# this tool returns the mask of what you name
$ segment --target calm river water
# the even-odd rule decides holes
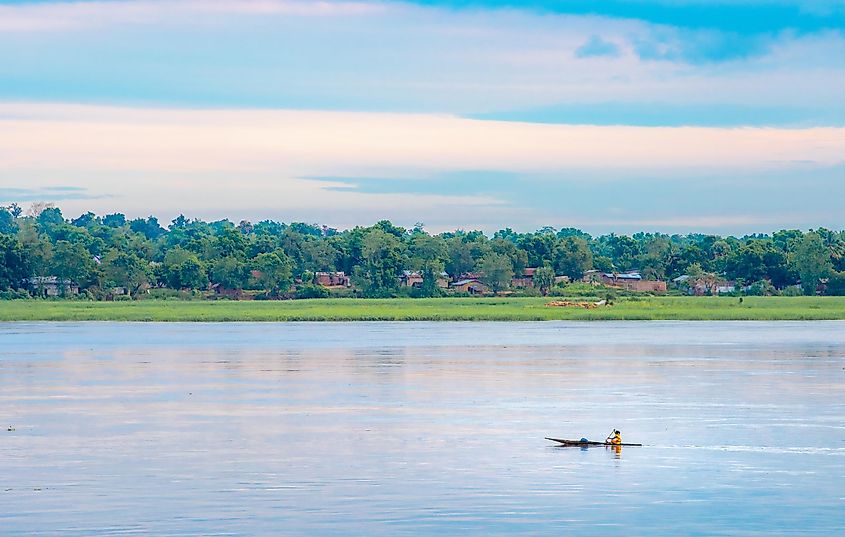
[[[0,323],[0,534],[5,536],[180,535],[593,535],[606,531],[618,535],[845,535],[845,322],[626,322],[550,323],[315,323],[258,324]],[[646,444],[621,450],[554,447],[543,436],[602,439],[616,426],[626,441]]]

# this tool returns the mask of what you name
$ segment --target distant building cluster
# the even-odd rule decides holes
[[[667,291],[667,282],[658,280],[648,280],[643,278],[639,271],[628,271],[620,273],[614,273],[602,272],[595,270],[589,270],[585,274],[581,281],[588,283],[598,284],[634,292],[652,292],[661,293]]]

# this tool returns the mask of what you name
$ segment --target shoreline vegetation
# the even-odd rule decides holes
[[[743,297],[742,301],[735,297],[624,297],[614,300],[612,304],[588,308],[575,305],[566,307],[550,306],[551,298],[489,297],[485,298],[383,299],[313,299],[278,301],[199,301],[153,300],[110,302],[55,300],[13,300],[0,302],[0,321],[113,321],[146,322],[335,321],[532,321],[565,320],[604,321],[617,320],[845,320],[845,297]]]
[[[456,230],[432,235],[419,222],[411,230],[383,220],[371,226],[339,230],[316,224],[217,220],[210,222],[178,216],[165,229],[155,217],[129,219],[120,212],[101,216],[88,212],[70,220],[54,205],[38,202],[26,212],[15,204],[0,208],[0,300],[64,298],[70,302],[146,302],[136,306],[31,305],[32,315],[95,318],[126,314],[131,319],[253,319],[428,319],[687,318],[754,317],[757,313],[735,307],[715,310],[672,299],[680,295],[728,297],[753,296],[845,296],[845,232],[820,228],[814,231],[788,230],[738,237],[697,234],[636,233],[630,236],[612,233],[595,237],[579,229],[545,227],[533,232],[517,232],[507,227],[489,235],[481,231]],[[623,299],[613,308],[590,307],[591,312],[570,311],[572,297],[593,301]],[[168,305],[170,300],[281,302],[273,305]],[[820,313],[791,306],[771,315],[802,319]],[[560,298],[553,312],[546,309],[545,297]],[[354,299],[395,299],[393,304]],[[288,304],[289,299],[325,301]],[[436,299],[430,302],[411,303],[405,299]],[[10,313],[12,319],[28,313]],[[4,309],[21,311],[12,304]]]

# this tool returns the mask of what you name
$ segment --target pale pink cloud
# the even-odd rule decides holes
[[[341,172],[372,173],[377,171],[492,169],[517,172],[540,172],[567,169],[632,169],[655,170],[679,168],[738,169],[773,169],[796,165],[830,166],[845,162],[845,128],[824,127],[799,129],[558,125],[476,120],[444,115],[280,110],[206,110],[140,109],[84,105],[0,103],[0,155],[5,170],[48,167],[118,171],[181,170],[191,172],[227,170],[252,173],[283,170],[291,174],[323,175]]]
[[[309,17],[342,17],[368,15],[385,11],[390,8],[385,4],[375,2],[303,0],[139,0],[135,1],[103,1],[57,2],[32,4],[0,5],[0,31],[18,32],[63,30],[117,24],[148,24],[164,21],[190,23],[195,24],[219,20],[219,16],[234,15]]]

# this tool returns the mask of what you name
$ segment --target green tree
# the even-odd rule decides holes
[[[225,257],[216,261],[213,265],[211,273],[211,279],[212,283],[218,284],[226,289],[238,290],[243,289],[248,280],[249,272],[247,265],[235,257]]]
[[[47,230],[52,227],[64,223],[64,219],[61,210],[55,207],[49,206],[40,211],[37,217],[37,222],[42,229]]]
[[[791,230],[782,230],[775,232],[772,236],[773,243],[781,250],[787,252],[792,252],[795,248],[804,238],[804,234],[800,230],[795,229]]]
[[[238,229],[234,227],[227,227],[218,232],[213,242],[213,258],[231,256],[243,258],[245,256],[247,247],[247,240],[242,232]]]
[[[38,232],[38,227],[32,219],[27,218],[20,222],[17,237],[23,248],[25,257],[28,261],[28,268],[32,272],[26,276],[50,276],[50,262],[52,255],[52,244],[47,236]]]
[[[118,213],[112,213],[114,214],[109,214],[103,217],[102,222],[104,226],[112,228],[120,228],[126,224],[126,218],[124,214]]]
[[[441,277],[441,273],[443,272],[443,264],[438,258],[424,263],[421,269],[421,273],[423,280],[420,290],[419,296],[426,297],[432,297],[439,296],[441,293],[440,289],[438,285],[438,281]]]
[[[15,222],[15,218],[11,212],[4,207],[0,207],[0,233],[5,234],[12,234],[17,231],[17,226]]]
[[[403,237],[406,231],[404,228],[396,226],[388,220],[382,220],[378,222],[373,226],[373,230],[380,230],[392,235],[400,239]]]
[[[102,260],[102,269],[106,280],[116,286],[126,287],[129,296],[134,296],[139,291],[141,287],[149,283],[151,273],[149,263],[130,252],[122,252],[115,250],[110,250]]]
[[[71,223],[73,226],[80,227],[92,227],[100,224],[99,220],[93,212],[89,211],[72,220]]]
[[[147,219],[138,218],[129,222],[130,229],[134,232],[143,234],[147,239],[154,240],[165,234],[166,232],[160,225],[157,218],[150,215]]]
[[[584,239],[578,236],[567,236],[557,242],[553,251],[554,261],[554,267],[558,273],[565,275],[573,281],[580,280],[586,271],[591,269],[593,264],[593,256],[588,244]]]
[[[58,278],[60,291],[63,297],[67,291],[65,283],[68,280],[76,283],[82,285],[89,277],[93,268],[93,261],[88,251],[80,243],[71,243],[67,241],[57,241],[54,247],[51,262],[52,273]]]
[[[827,276],[832,271],[832,267],[828,250],[817,233],[811,232],[805,235],[797,244],[791,260],[795,270],[798,274],[805,295],[815,295],[819,280]]]
[[[614,267],[618,270],[622,271],[634,268],[634,264],[640,252],[640,245],[634,238],[624,235],[617,235],[613,233],[599,238],[598,242],[598,246],[600,253],[612,259]]]
[[[703,278],[705,274],[705,272],[700,263],[691,263],[687,268],[686,274],[690,280],[694,283]]]
[[[541,266],[553,260],[553,254],[557,240],[553,229],[548,229],[544,232],[542,231],[537,233],[520,235],[516,243],[519,248],[526,253],[527,261],[526,266],[537,267]]]
[[[514,274],[511,262],[507,257],[499,254],[492,253],[482,260],[480,267],[484,277],[484,281],[492,289],[495,295],[509,286]]]
[[[832,296],[841,296],[845,295],[845,272],[835,272],[830,275],[826,290],[826,294]]]
[[[700,263],[694,262],[687,267],[686,275],[689,276],[685,284],[693,288],[697,287],[702,290],[707,294],[711,295],[716,292],[716,285],[718,278],[715,273],[704,270]]]
[[[204,265],[199,259],[194,256],[181,263],[176,269],[178,279],[180,288],[193,289],[203,289],[207,287],[208,283],[208,278],[206,269]]]
[[[496,238],[489,242],[493,252],[507,257],[511,262],[513,270],[515,274],[522,274],[528,265],[528,256],[526,252],[518,248],[515,243],[510,240],[500,238]]]
[[[408,249],[411,267],[420,271],[427,263],[434,261],[444,263],[448,257],[447,245],[445,241],[442,237],[436,236],[432,237],[422,232],[418,232],[411,238]]]
[[[269,291],[272,296],[279,296],[282,290],[288,291],[293,281],[291,264],[290,260],[285,253],[281,251],[259,254],[253,261],[253,265],[258,274],[255,281],[264,289]]]
[[[440,296],[441,292],[438,282],[442,277],[445,265],[445,261],[448,255],[446,242],[442,237],[436,236],[432,237],[423,232],[421,227],[417,227],[411,239],[408,250],[410,267],[420,272],[424,280],[415,296],[426,297]]]
[[[537,268],[534,274],[533,279],[534,286],[540,290],[542,296],[546,296],[548,294],[549,290],[555,283],[555,270],[548,266]]]
[[[767,239],[754,238],[749,240],[737,249],[731,251],[726,260],[725,267],[728,277],[749,282],[754,282],[767,279],[776,287],[781,287],[794,283],[794,278],[787,267],[786,254],[775,246],[771,240]]]
[[[311,239],[303,242],[301,248],[303,260],[303,266],[305,271],[315,272],[320,271],[335,271],[338,257],[338,252],[332,243],[327,240],[319,239]]]
[[[373,228],[364,238],[362,244],[362,264],[357,272],[356,277],[363,284],[365,295],[373,297],[386,296],[396,288],[403,263],[402,255],[402,245],[395,233],[388,233],[379,228]]]
[[[447,258],[445,264],[446,271],[454,278],[458,278],[463,274],[472,270],[475,265],[475,260],[472,255],[471,247],[459,237],[452,237],[447,240]]]
[[[259,253],[269,253],[279,249],[279,242],[278,237],[265,233],[260,234],[255,234],[251,241],[249,242],[247,252],[247,258],[251,259],[256,257]]]
[[[0,234],[0,290],[15,289],[19,288],[23,286],[23,280],[31,277],[31,266],[24,249],[20,242],[13,236],[6,234]]]
[[[293,226],[283,231],[280,240],[281,248],[289,259],[291,263],[293,273],[299,276],[303,274],[306,270],[306,262],[304,252],[304,246],[308,240],[310,240],[309,236],[299,232]]]
[[[200,259],[192,252],[180,248],[176,248],[167,253],[164,260],[164,276],[168,287],[176,289],[202,289],[208,286],[208,278],[206,268]]]

